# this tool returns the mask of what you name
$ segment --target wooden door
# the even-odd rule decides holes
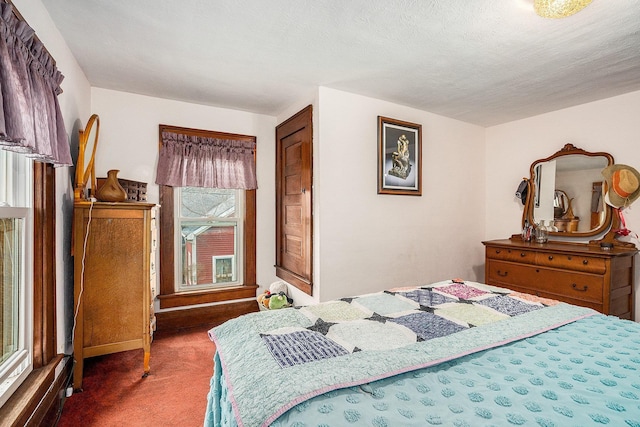
[[[276,275],[308,294],[312,295],[312,152],[312,106],[308,106],[276,128]]]

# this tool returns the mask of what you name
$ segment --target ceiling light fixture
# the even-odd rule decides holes
[[[592,0],[534,0],[534,9],[539,16],[546,18],[561,18],[570,16],[578,12],[590,4]]]

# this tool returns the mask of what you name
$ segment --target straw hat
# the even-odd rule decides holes
[[[604,169],[601,174],[606,178],[607,185],[607,191],[605,195],[605,201],[610,205],[616,208],[623,208],[627,207],[640,196],[640,173],[635,169],[629,166],[621,164],[614,164]]]

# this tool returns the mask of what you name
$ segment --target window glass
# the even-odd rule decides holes
[[[236,190],[203,188],[190,187],[180,188],[182,194],[181,199],[181,217],[188,218],[226,218],[235,216],[236,194]]]
[[[20,285],[21,279],[21,254],[22,232],[24,224],[24,218],[0,218],[0,303],[0,344],[1,348],[0,363],[4,363],[18,350],[19,308]]]
[[[22,155],[0,150],[0,351],[0,406],[5,402],[31,371],[32,313],[32,235],[32,165],[31,160]]]
[[[241,216],[243,208],[240,202],[243,199],[239,190],[185,187],[175,189],[175,195],[179,212],[176,223],[178,236],[181,243],[178,248],[180,263],[176,263],[178,268],[177,275],[178,291],[199,290],[242,283],[239,266],[241,262],[242,228]]]

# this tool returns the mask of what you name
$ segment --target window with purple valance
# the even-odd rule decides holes
[[[71,166],[72,161],[64,123],[57,97],[61,92],[60,84],[64,77],[58,70],[53,59],[36,36],[34,30],[25,22],[17,16],[11,3],[0,3],[0,145],[6,150],[22,152],[41,161],[52,163],[57,166]]]
[[[205,137],[197,135],[163,131],[161,135],[162,144],[160,149],[156,180],[156,184],[177,187],[200,187],[249,190],[257,188],[255,157],[256,144],[255,140],[239,139],[225,139]]]

